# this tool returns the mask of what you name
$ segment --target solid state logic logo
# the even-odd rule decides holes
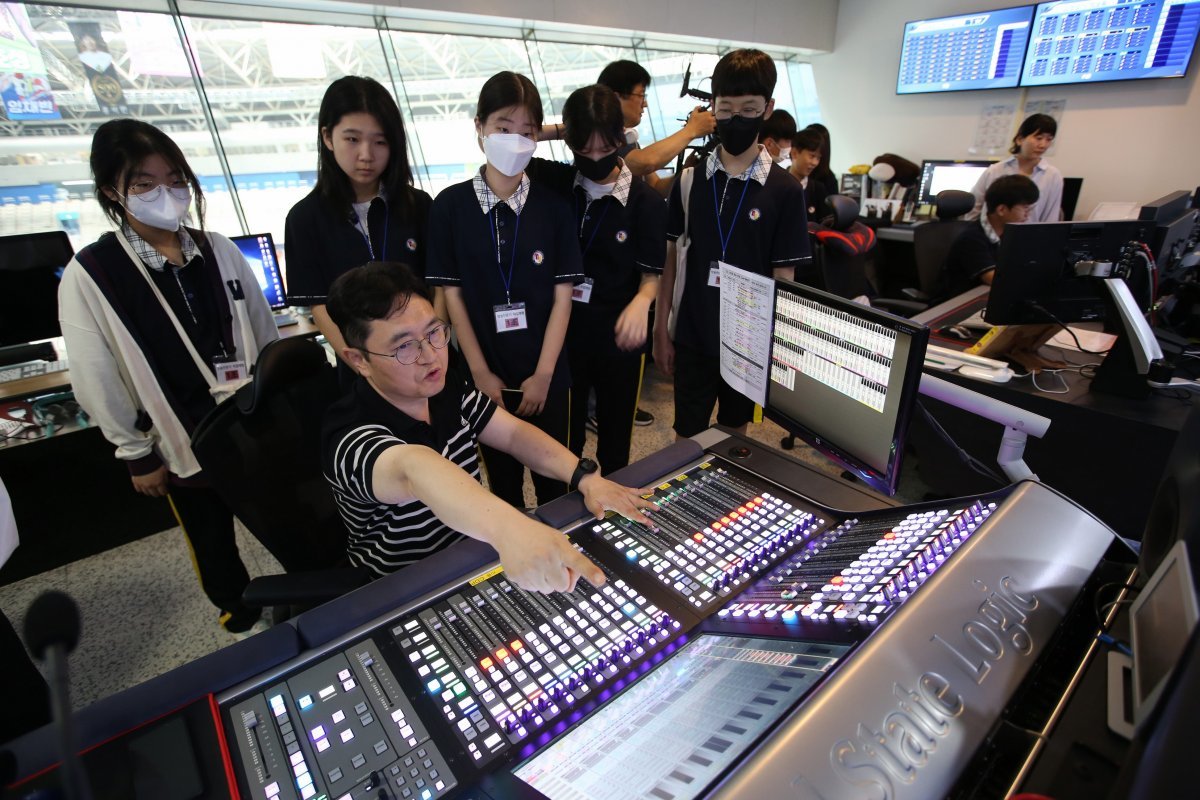
[[[543,252],[539,250],[535,250],[532,255],[532,262],[536,265],[541,265],[544,261],[545,257]]]
[[[945,638],[936,633],[929,640],[950,657],[936,668],[922,673],[912,684],[892,683],[892,705],[879,717],[857,724],[852,738],[844,738],[834,743],[828,756],[834,772],[846,785],[857,787],[856,797],[890,800],[898,796],[898,787],[906,787],[909,795],[923,768],[935,757],[942,741],[951,733],[956,720],[971,717],[972,710],[957,687],[964,678],[967,684],[983,685],[992,670],[1006,659],[1009,666],[1014,658],[1032,656],[1035,642],[1027,623],[1041,603],[1034,593],[1020,594],[1012,577],[1004,576],[994,591],[981,581],[975,580],[973,585],[987,596],[956,634]],[[790,782],[797,798],[805,800],[831,800],[801,774]]]
[[[406,243],[407,249],[412,252],[416,251],[418,246],[417,241],[413,238],[409,238]]]
[[[749,212],[748,216],[751,221],[756,221],[760,219],[761,215],[760,209],[756,208],[752,208]]]
[[[616,232],[615,237],[617,242],[622,243],[626,242],[628,238],[628,233],[624,230],[620,230]]]

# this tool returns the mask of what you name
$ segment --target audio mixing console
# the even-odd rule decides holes
[[[893,663],[939,657],[939,637],[953,661],[1018,677],[1061,613],[1066,589],[1042,586],[1029,570],[1056,560],[1054,581],[1069,573],[1079,583],[1101,551],[1102,527],[1047,489],[1030,485],[978,499],[846,515],[813,503],[731,462],[710,456],[655,485],[650,527],[611,514],[565,531],[573,543],[601,566],[608,580],[598,588],[581,579],[573,593],[533,594],[513,585],[498,566],[470,575],[218,698],[242,796],[259,800],[329,798],[546,797],[550,798],[650,796],[665,800],[718,794],[746,779],[739,766],[769,750],[768,744],[798,737],[795,720],[840,698],[848,707],[870,695],[860,678],[862,654],[890,639]],[[847,715],[850,737],[831,752],[825,737],[836,725],[809,729],[822,746],[773,756],[812,764],[803,775],[816,787],[825,773],[840,775],[833,751],[849,759],[841,772],[900,787],[890,797],[945,794],[946,775],[926,769],[940,784],[892,782],[886,757],[873,766],[868,754],[888,749],[853,739],[854,722],[875,711]],[[969,693],[946,666],[893,678],[914,683],[913,696],[892,709],[924,703],[921,734],[949,727],[951,693],[965,704]],[[1036,538],[1022,550],[1031,557],[996,575],[1004,559],[984,555],[990,542],[1030,535],[1032,505],[1039,519],[1062,519],[1055,552],[1038,561]],[[979,613],[967,621],[907,640],[931,616],[908,607],[917,599],[946,606],[941,614]],[[958,769],[974,747],[959,746],[943,759]],[[777,790],[743,784],[733,796],[768,796]],[[1065,565],[1072,546],[1080,552],[1078,575]],[[968,741],[991,723],[981,719],[963,736]],[[1009,691],[1012,678],[977,684]],[[956,567],[966,559],[985,571],[966,573]],[[889,698],[892,678],[875,679]]]

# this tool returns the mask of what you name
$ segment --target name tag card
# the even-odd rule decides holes
[[[497,333],[502,333],[527,329],[528,325],[525,307],[525,303],[518,303],[494,306],[494,311]]]
[[[590,298],[594,284],[594,280],[590,278],[585,278],[582,282],[573,286],[572,293],[572,300],[578,302],[586,304],[590,303]]]

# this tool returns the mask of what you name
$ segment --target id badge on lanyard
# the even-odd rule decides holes
[[[594,280],[591,278],[586,278],[581,282],[572,286],[572,301],[589,305],[590,299],[594,285]]]
[[[497,305],[493,307],[497,333],[503,333],[527,329],[528,325],[526,313],[526,304],[522,302]]]

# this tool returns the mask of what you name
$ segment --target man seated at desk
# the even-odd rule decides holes
[[[655,508],[639,492],[601,478],[593,461],[579,458],[540,430],[506,412],[448,365],[449,324],[436,317],[427,287],[406,267],[401,264],[375,262],[343,273],[331,286],[326,309],[346,342],[340,356],[358,375],[348,395],[328,409],[322,431],[323,469],[349,533],[347,548],[350,562],[383,576],[448,546],[465,534],[495,547],[510,578],[522,588],[537,591],[571,591],[580,576],[596,586],[604,582],[604,574],[557,531],[525,515],[480,486],[477,441],[504,451],[538,472],[561,480],[582,492],[587,509],[601,518],[606,508],[649,525],[641,509]]]
[[[1008,175],[996,179],[988,188],[985,195],[985,213],[953,241],[948,253],[944,272],[947,290],[944,296],[953,297],[969,290],[979,283],[991,285],[1002,234],[1007,224],[1025,222],[1039,195],[1038,187],[1029,177],[1022,175]]]

